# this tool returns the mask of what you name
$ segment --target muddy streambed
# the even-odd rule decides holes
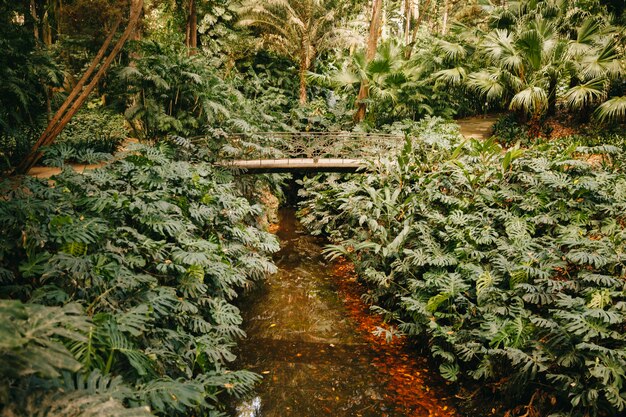
[[[237,401],[232,411],[237,417],[315,417],[319,416],[348,417],[453,416],[458,415],[448,403],[440,381],[425,369],[424,360],[417,360],[398,343],[390,345],[371,335],[371,327],[376,320],[340,274],[341,268],[325,260],[321,253],[325,243],[323,239],[306,235],[297,221],[294,209],[281,209],[278,235],[281,242],[281,251],[274,256],[279,272],[241,300],[244,328],[248,337],[240,343],[239,366],[263,375],[263,379],[252,396]]]

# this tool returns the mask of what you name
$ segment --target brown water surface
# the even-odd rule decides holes
[[[282,209],[280,227],[277,233],[283,249],[274,257],[280,271],[242,300],[242,313],[248,338],[241,342],[239,366],[263,375],[264,379],[250,398],[240,400],[235,406],[237,417],[276,417],[283,416],[306,417],[330,416],[337,417],[373,417],[426,416],[445,415],[427,407],[404,409],[398,406],[398,399],[389,398],[389,387],[395,381],[376,365],[381,363],[380,353],[372,349],[371,344],[357,329],[338,293],[332,266],[322,256],[323,240],[305,234],[291,209]]]

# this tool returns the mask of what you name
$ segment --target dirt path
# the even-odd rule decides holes
[[[28,175],[39,178],[49,178],[60,173],[63,169],[59,167],[35,166],[28,171]],[[93,170],[104,166],[107,162],[96,163],[98,164],[83,164],[71,163],[66,165],[73,167],[72,168],[77,172],[81,174],[88,170]],[[132,138],[128,138],[120,145],[114,156],[121,152],[127,151],[129,146],[140,142],[136,139]]]
[[[486,139],[490,137],[492,133],[492,129],[493,125],[501,115],[497,114],[491,114],[484,116],[475,116],[456,120],[460,127],[460,132],[465,138]]]
[[[39,178],[48,178],[52,176],[57,175],[63,170],[59,167],[35,166],[28,171],[28,175]],[[99,164],[67,164],[70,166],[77,172],[82,174],[87,170],[91,170],[96,169],[104,165],[104,162]]]

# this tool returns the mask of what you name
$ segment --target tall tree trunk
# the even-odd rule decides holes
[[[192,0],[191,14],[190,37],[190,47],[193,49],[197,48],[197,32],[198,34],[197,27],[197,4],[195,0]]]
[[[375,57],[380,30],[381,25],[382,9],[382,4],[383,0],[373,0],[372,19],[371,18],[369,33],[367,45],[366,58],[369,61]]]
[[[42,30],[42,40],[46,46],[52,45],[52,28],[50,24],[50,13],[46,9],[42,15],[42,20],[41,24]]]
[[[370,62],[375,57],[379,35],[382,15],[382,0],[373,0],[372,10],[372,14],[366,52],[366,63]],[[362,80],[357,98],[357,111],[353,119],[357,122],[364,120],[366,111],[366,103],[364,102],[369,96],[369,88],[367,80]]]
[[[300,85],[299,92],[299,102],[301,106],[307,103],[307,86],[306,73],[310,68],[312,64],[316,54],[315,50],[310,45],[308,37],[304,36],[302,40],[301,48],[302,48],[300,61],[299,76],[299,81]]]
[[[190,28],[191,22],[190,18],[189,9],[187,9],[186,12],[185,32],[185,47],[189,49],[190,41]]]
[[[36,41],[40,40],[39,27],[39,19],[38,17],[36,1],[34,0],[30,0],[30,15],[32,19],[33,23],[33,34]]]
[[[306,78],[307,72],[311,67],[315,59],[317,50],[311,45],[311,40],[308,35],[310,27],[306,27],[301,38],[301,43],[299,77],[299,102],[301,106],[307,103],[307,80]]]
[[[383,39],[383,40],[387,38],[388,34],[387,15],[387,8],[383,7],[381,7],[381,15],[379,33],[379,38]],[[381,0],[381,4],[383,3]]]
[[[308,69],[305,60],[306,59],[302,59],[300,63],[299,76],[299,101],[300,105],[305,105],[307,102],[307,88],[306,73]]]
[[[548,107],[547,114],[550,116],[554,116],[556,113],[557,90],[558,83],[558,79],[552,77],[549,82],[548,93]]]
[[[55,14],[56,32],[57,40],[61,33],[61,24],[63,16],[63,0],[57,0],[55,3]]]
[[[404,4],[405,14],[404,42],[405,46],[409,44],[410,42],[411,21],[413,12],[413,0],[405,0]]]
[[[449,9],[449,2],[448,0],[444,0],[444,5],[442,21],[442,25],[441,34],[444,35],[447,33],[447,28]]]
[[[430,6],[431,0],[426,0],[422,8],[420,8],[420,4],[418,0],[416,5],[415,14],[415,21],[412,34],[411,40],[411,44],[414,44],[417,38],[418,31],[422,20],[425,13],[429,6]],[[406,60],[410,58],[412,50],[408,48],[406,56]]]
[[[191,55],[196,53],[195,49],[197,48],[197,7],[196,0],[189,0],[189,7],[187,16],[186,39],[186,45],[189,50],[189,54]]]
[[[27,173],[30,168],[43,156],[39,150],[43,146],[50,145],[83,104],[99,82],[130,36],[133,32],[139,21],[143,7],[143,0],[131,0],[130,15],[127,27],[113,48],[87,86],[83,90],[83,87],[91,75],[102,59],[116,31],[119,22],[115,25],[113,30],[108,37],[88,69],[79,82],[74,88],[66,100],[50,122],[44,132],[28,154],[24,159],[16,168],[15,173]]]
[[[52,44],[52,28],[50,24],[50,12],[53,7],[50,2],[50,0],[30,0],[30,13],[33,20],[34,21],[33,32],[35,39],[40,41],[48,46]]]

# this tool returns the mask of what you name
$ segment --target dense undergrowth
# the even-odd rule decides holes
[[[3,200],[0,206],[0,324],[0,402],[3,416],[51,415],[66,416],[220,415],[220,393],[239,395],[251,387],[259,376],[244,370],[228,370],[236,340],[242,336],[240,311],[231,303],[240,289],[276,270],[267,256],[278,249],[276,238],[256,227],[263,208],[243,197],[231,174],[222,172],[196,158],[197,149],[187,150],[164,144],[158,147],[139,146],[105,168],[80,176],[69,169],[54,178],[54,184],[27,177],[1,183]]]
[[[624,273],[625,141],[624,8],[615,0],[570,0],[385,2],[383,12],[372,10],[382,2],[334,1],[213,0],[145,2],[139,39],[128,43],[95,88],[91,102],[72,118],[42,161],[50,165],[111,160],[111,165],[82,177],[65,170],[53,184],[28,178],[0,182],[0,415],[219,415],[221,392],[240,394],[258,378],[245,371],[228,371],[235,340],[242,335],[238,310],[230,303],[240,288],[274,270],[267,256],[278,248],[274,238],[257,228],[261,209],[243,196],[260,190],[254,180],[237,178],[213,168],[206,162],[238,151],[227,140],[231,134],[245,134],[241,143],[272,155],[272,143],[256,142],[258,131],[380,131],[419,137],[397,160],[382,160],[371,175],[323,176],[305,181],[303,221],[314,233],[325,233],[336,241],[329,254],[350,256],[370,286],[369,299],[407,334],[422,338],[448,380],[476,379],[504,392],[514,414],[618,415],[625,410]],[[115,21],[128,13],[128,0],[0,1],[0,175],[8,174],[29,152],[45,126],[84,73]],[[429,115],[452,117],[515,110],[496,125],[497,146],[494,141],[461,143],[455,127]],[[562,113],[576,123],[591,123],[598,135],[587,132],[552,142],[553,126],[543,122]],[[122,158],[110,156],[127,136],[159,146],[139,147]],[[190,144],[196,139],[211,149],[202,156]],[[254,25],[250,21],[263,8],[272,12]]]
[[[413,132],[428,139],[409,142],[398,161],[381,160],[368,175],[358,174],[342,177],[335,174],[305,180],[300,214],[305,225],[314,233],[324,233],[336,242],[327,249],[329,257],[344,256],[352,260],[369,289],[366,298],[397,325],[396,331],[423,339],[425,348],[440,365],[440,373],[450,381],[478,380],[507,395],[501,397],[514,414],[539,415],[622,415],[626,407],[626,346],[625,239],[626,177],[611,157],[619,149],[609,146],[586,148],[555,143],[524,150],[513,148],[505,152],[492,141],[462,142],[450,126],[433,119],[422,122]],[[588,162],[590,154],[603,155],[604,167]]]

